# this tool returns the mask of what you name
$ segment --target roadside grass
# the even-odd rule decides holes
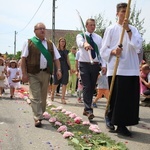
[[[113,140],[104,133],[96,133],[90,130],[89,129],[89,125],[82,125],[82,123],[75,123],[74,119],[71,118],[60,111],[52,111],[51,108],[56,108],[56,106],[52,105],[47,107],[47,111],[50,115],[51,117],[55,117],[57,120],[58,121],[62,123],[62,125],[66,125],[67,127],[67,131],[71,132],[75,135],[73,137],[67,138],[68,140],[69,145],[73,146],[75,150],[128,150],[128,149],[125,144],[120,142],[118,143],[114,140]],[[60,127],[58,126],[57,126],[53,123],[51,123],[54,128],[56,128],[56,130]],[[64,133],[59,133],[62,134]]]

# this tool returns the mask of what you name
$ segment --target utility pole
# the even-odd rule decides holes
[[[54,44],[55,42],[55,0],[53,0],[52,11],[52,40]]]
[[[15,30],[14,37],[14,57],[16,54],[16,36],[17,32]]]

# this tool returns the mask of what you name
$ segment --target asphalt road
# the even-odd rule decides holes
[[[0,150],[73,150],[73,147],[68,146],[68,141],[62,137],[62,134],[58,133],[50,124],[48,121],[43,121],[43,128],[34,128],[34,122],[31,107],[25,101],[18,98],[12,99],[14,100],[9,99],[9,90],[6,90],[6,92],[2,98],[0,98]],[[111,133],[106,129],[104,121],[104,116],[106,101],[103,97],[102,99],[98,101],[98,108],[94,108],[94,116],[95,114],[94,122],[98,124],[100,129],[110,137],[118,142],[124,142],[129,149],[130,150],[150,150],[150,107],[140,107],[140,120],[139,124],[131,128],[133,134],[133,138],[127,137],[119,136],[115,133]],[[68,95],[67,100],[67,105],[62,105],[60,102],[60,97],[55,97],[53,104],[57,106],[63,106],[67,110],[71,111],[75,113],[83,118],[84,121],[88,119],[82,115],[83,109],[83,104],[78,103],[76,97],[69,97]]]

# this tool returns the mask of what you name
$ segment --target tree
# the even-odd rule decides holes
[[[7,52],[7,58],[11,60],[12,59],[14,59],[19,60],[21,57],[21,51],[17,51],[17,54],[16,55],[12,54],[8,54]]]
[[[139,17],[142,11],[140,8],[140,10],[136,10],[136,1],[135,3],[132,10],[131,11],[129,20],[130,24],[136,27],[141,34],[143,36],[146,30],[143,28],[143,26],[145,19],[139,20],[140,17]]]
[[[96,33],[103,37],[104,32],[107,26],[111,25],[112,23],[113,22],[106,20],[108,19],[104,19],[104,15],[99,14],[98,16],[94,16],[94,18],[96,22]]]
[[[150,42],[147,44],[145,44],[144,49],[144,50],[149,51],[150,51]]]
[[[140,19],[140,15],[142,11],[140,8],[140,10],[136,10],[136,1],[135,3],[132,10],[131,9],[130,19],[129,17],[130,23],[130,24],[136,27],[141,34],[143,36],[146,30],[143,28],[143,26],[145,19],[140,20],[139,17]],[[145,40],[144,39],[143,43],[144,57],[147,62],[150,63],[150,43],[146,44]]]
[[[64,37],[66,40],[66,47],[69,51],[70,50],[72,46],[77,46],[76,43],[76,35],[81,31],[76,31],[78,32],[71,33],[67,33]]]
[[[21,51],[17,51],[17,54],[15,55],[15,59],[19,60],[21,57]]]
[[[11,59],[10,60],[14,58],[14,54],[8,54],[7,57],[7,59]]]
[[[144,50],[144,61],[145,59],[147,63],[150,64],[150,41],[148,44],[144,44],[143,48]]]

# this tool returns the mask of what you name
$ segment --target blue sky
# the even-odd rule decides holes
[[[14,32],[17,31],[16,38],[16,50],[18,51],[22,49],[23,44],[25,40],[34,36],[33,29],[34,25],[39,22],[43,22],[49,30],[52,28],[52,4],[53,0],[22,0],[24,1],[16,0],[6,0],[1,2],[0,9],[0,53],[5,53],[6,51],[9,53],[14,53]],[[80,13],[84,21],[91,16],[95,16],[99,14],[103,14],[105,20],[115,22],[116,10],[116,4],[122,2],[129,2],[126,0],[123,1],[117,0],[64,0],[57,0],[56,3],[55,17],[56,15],[55,24],[55,29],[68,29],[73,30],[80,29],[80,25],[76,10],[77,9]],[[146,31],[144,38],[148,44],[150,41],[150,18],[149,13],[150,0],[131,0],[131,8],[136,1],[136,8],[137,10],[141,9],[142,11],[140,18],[141,19],[145,18],[145,22],[143,26]],[[35,16],[34,15],[38,8],[39,9]],[[32,20],[29,24],[29,22],[32,18]],[[40,9],[39,7],[42,2]]]

